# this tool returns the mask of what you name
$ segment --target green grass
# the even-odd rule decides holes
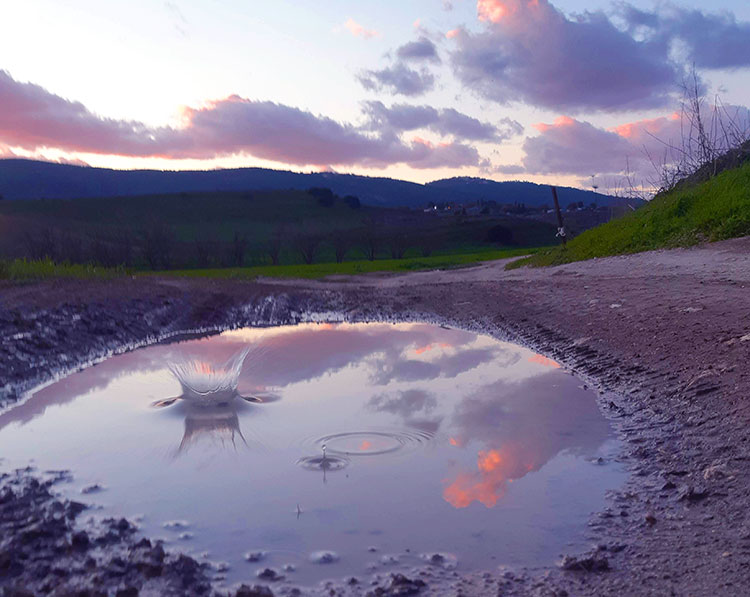
[[[65,278],[86,279],[110,279],[126,274],[125,270],[121,268],[112,269],[89,265],[71,264],[66,263],[58,264],[48,259],[42,260],[35,260],[18,259],[9,261],[0,261],[0,280],[24,281]]]
[[[537,266],[555,265],[601,257],[633,253],[664,248],[684,247],[707,241],[711,242],[750,234],[750,162],[741,167],[726,171],[709,181],[694,187],[676,190],[656,197],[647,205],[623,217],[587,231],[572,239],[565,247],[561,246],[538,252],[531,256],[509,264],[508,269],[526,265]]]
[[[176,270],[140,274],[143,275],[178,276],[183,277],[253,279],[260,276],[286,278],[304,278],[308,279],[321,278],[331,275],[352,275],[377,272],[402,272],[454,268],[471,265],[483,261],[488,261],[525,255],[540,250],[536,248],[488,250],[479,252],[415,257],[398,260],[394,259],[387,259],[371,261],[363,260],[338,263],[332,262],[303,265],[254,266],[256,267]]]

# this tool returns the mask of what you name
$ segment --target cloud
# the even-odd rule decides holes
[[[524,154],[523,168],[527,173],[548,174],[572,174],[588,176],[595,174],[620,174],[628,168],[639,178],[651,178],[654,172],[652,160],[657,163],[674,163],[680,160],[683,151],[692,151],[696,156],[699,149],[697,136],[690,137],[690,121],[679,110],[665,116],[628,122],[609,129],[597,127],[588,122],[561,115],[554,123],[534,125],[540,134],[526,139],[523,145]],[[746,138],[750,132],[750,110],[744,107],[728,105],[703,108],[702,117],[709,135],[719,152],[725,151],[740,138]]]
[[[732,13],[709,14],[697,9],[682,8],[670,3],[661,4],[655,11],[640,10],[626,3],[618,4],[620,14],[632,33],[644,36],[661,47],[668,49],[678,42],[682,52],[682,59],[698,68],[712,69],[737,68],[750,66],[750,23],[737,22],[736,18]]]
[[[599,172],[618,172],[624,169],[626,157],[635,149],[628,141],[616,133],[598,128],[589,123],[564,116],[559,118],[552,124],[540,124],[536,126],[541,134],[536,137],[527,138],[523,146],[525,154],[523,165],[527,172],[540,174],[565,173],[588,175]]]
[[[364,39],[371,39],[380,35],[379,31],[373,30],[369,30],[364,27],[360,24],[355,21],[351,18],[348,18],[344,25],[344,26],[352,35],[356,37],[360,37]]]
[[[472,33],[464,29],[453,30],[450,34],[457,46],[451,57],[455,74],[462,83],[486,98],[502,103],[518,101],[538,106],[573,112],[588,110],[621,110],[662,106],[666,104],[680,73],[679,69],[666,58],[664,48],[657,42],[638,40],[629,33],[617,28],[603,12],[588,12],[571,19],[559,11],[547,0],[477,0],[478,18],[486,25],[481,32]]]
[[[364,103],[364,108],[370,119],[371,126],[377,129],[391,129],[395,131],[407,131],[419,129],[428,129],[443,135],[451,135],[459,139],[477,141],[490,141],[499,142],[521,133],[524,128],[517,122],[508,118],[504,118],[497,124],[481,121],[450,108],[439,110],[427,105],[417,106],[402,104],[397,104],[387,107],[381,101],[370,101]]]
[[[184,108],[182,127],[149,127],[139,122],[110,119],[94,114],[82,104],[57,96],[34,84],[16,82],[5,70],[0,73],[0,143],[33,151],[49,148],[87,153],[147,157],[206,159],[237,154],[245,154],[286,164],[324,166],[333,165],[356,165],[378,168],[399,163],[417,168],[474,166],[484,163],[475,148],[459,142],[434,144],[419,140],[405,141],[392,131],[365,131],[356,126],[286,105],[234,96],[211,102],[200,108]]]
[[[403,61],[426,61],[440,64],[441,60],[438,54],[436,45],[425,36],[421,36],[418,40],[407,43],[396,49],[396,56]]]
[[[358,79],[365,89],[372,91],[386,91],[396,95],[415,96],[422,95],[434,88],[435,78],[425,67],[418,70],[411,68],[402,62],[398,62],[392,65],[379,70],[366,70],[359,75]]]

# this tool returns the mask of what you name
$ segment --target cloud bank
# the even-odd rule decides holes
[[[206,159],[237,154],[248,154],[258,158],[296,165],[353,165],[380,168],[393,164],[405,164],[414,168],[463,167],[484,164],[476,149],[462,141],[480,138],[483,124],[455,111],[443,111],[437,115],[432,128],[454,136],[454,141],[433,143],[421,139],[403,140],[398,133],[414,127],[374,126],[371,121],[367,129],[278,103],[246,99],[235,95],[210,103],[200,108],[184,108],[182,127],[149,127],[140,122],[111,119],[94,114],[82,104],[62,98],[37,85],[15,81],[6,71],[0,71],[0,144],[33,151],[49,148],[78,152],[143,157]],[[486,134],[494,134],[488,127]]]

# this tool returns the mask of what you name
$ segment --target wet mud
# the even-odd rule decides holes
[[[424,320],[474,330],[521,343],[561,363],[598,390],[600,409],[614,424],[625,446],[619,457],[631,473],[626,486],[609,496],[607,509],[592,514],[587,531],[592,548],[585,553],[562,554],[559,566],[544,570],[497,569],[468,575],[428,565],[404,576],[342,580],[303,591],[293,587],[234,587],[237,595],[303,594],[400,595],[741,595],[750,587],[750,458],[747,429],[750,422],[750,238],[685,250],[665,251],[572,264],[551,269],[504,271],[501,263],[452,271],[333,280],[255,283],[234,281],[124,280],[109,282],[67,281],[0,287],[0,401],[8,406],[34,385],[124,350],[178,336],[243,326],[314,320]],[[140,570],[130,550],[159,551],[156,543],[147,548],[137,533],[121,532],[104,522],[91,533],[85,552],[96,549],[93,568],[75,549],[72,522],[81,512],[54,497],[54,484],[39,471],[19,471],[0,481],[0,586],[6,594],[188,594],[187,589],[215,592],[210,570],[195,569],[185,556],[165,554],[164,578],[156,581]],[[109,576],[110,563],[119,557],[125,567],[123,576]],[[169,566],[194,571],[186,590],[184,576]],[[23,541],[42,541],[32,550],[23,547]],[[96,546],[96,540],[109,534],[112,542]]]

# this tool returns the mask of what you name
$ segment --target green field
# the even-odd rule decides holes
[[[121,266],[133,270],[172,270],[236,268],[335,262],[338,258],[346,261],[410,259],[549,245],[554,238],[554,226],[547,222],[512,216],[482,217],[442,216],[417,210],[379,208],[368,206],[355,207],[339,196],[326,203],[305,191],[275,191],[271,192],[221,192],[63,200],[28,200],[0,201],[0,256],[8,260],[21,259],[89,264],[107,267]],[[489,240],[489,230],[499,227],[504,230],[504,244]],[[303,252],[311,247],[312,259]]]
[[[226,268],[175,270],[165,272],[144,273],[140,275],[163,275],[202,278],[226,278],[251,279],[259,277],[298,278],[312,279],[335,275],[352,275],[379,272],[403,272],[425,270],[448,269],[471,265],[479,262],[510,258],[537,252],[539,248],[526,248],[522,249],[512,249],[490,250],[480,252],[437,255],[426,257],[415,257],[400,259],[362,260],[339,263],[333,262],[319,263],[308,265],[302,264],[271,266],[258,266],[243,268]]]
[[[536,252],[538,248],[490,250],[472,253],[462,253],[395,259],[347,261],[342,263],[330,262],[307,265],[303,264],[202,269],[174,270],[155,272],[140,272],[128,271],[122,268],[107,268],[66,263],[57,264],[50,260],[30,260],[20,259],[0,262],[0,279],[19,281],[66,278],[85,279],[109,279],[125,275],[227,279],[252,279],[263,277],[316,279],[332,275],[352,275],[379,272],[402,272],[426,270],[449,269],[468,266],[480,262],[511,258]]]
[[[702,242],[716,241],[750,234],[750,162],[740,167],[725,171],[709,181],[690,188],[682,188],[657,196],[647,205],[621,218],[584,232],[563,246],[538,252],[530,257],[513,262],[508,267],[555,265],[599,257],[633,253],[663,248],[686,247]]]

